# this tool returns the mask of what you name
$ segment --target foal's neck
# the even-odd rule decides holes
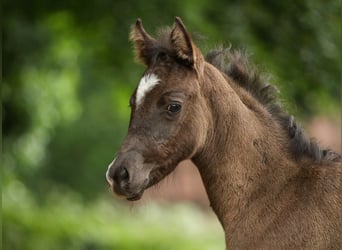
[[[193,157],[193,161],[197,165],[204,183],[212,207],[228,235],[235,228],[243,216],[248,216],[246,212],[253,207],[253,201],[265,195],[270,196],[277,194],[282,185],[297,171],[295,163],[289,159],[286,135],[278,123],[274,121],[266,109],[253,98],[243,89],[233,83],[210,65],[206,65],[205,76],[202,87],[212,113],[212,126],[208,131],[206,144],[201,151]]]

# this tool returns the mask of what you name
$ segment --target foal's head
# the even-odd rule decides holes
[[[193,42],[181,20],[177,17],[172,31],[165,32],[156,40],[145,32],[140,20],[137,21],[131,32],[131,39],[134,43],[137,59],[148,67],[142,77],[130,100],[131,116],[128,133],[115,160],[109,165],[106,177],[114,192],[125,197],[129,200],[135,200],[140,198],[146,188],[158,182],[172,171],[180,161],[191,158],[204,144],[208,122],[208,111],[206,107],[204,98],[200,91],[200,84],[204,61],[203,56]]]

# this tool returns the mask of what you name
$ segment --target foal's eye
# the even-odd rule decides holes
[[[181,104],[177,103],[171,103],[173,104],[169,104],[167,107],[167,111],[172,114],[178,113],[181,109]]]

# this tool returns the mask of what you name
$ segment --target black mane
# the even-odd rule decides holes
[[[293,116],[287,114],[282,108],[278,98],[278,89],[274,86],[269,84],[255,66],[250,64],[248,60],[248,56],[240,51],[233,51],[223,48],[211,51],[206,56],[206,61],[214,66],[227,75],[247,91],[266,108],[288,133],[291,144],[291,148],[296,158],[298,159],[303,155],[307,155],[317,162],[321,162],[321,160],[334,161],[341,161],[341,156],[332,150],[326,149],[322,150],[315,140],[306,136],[303,129],[300,126],[295,120]]]

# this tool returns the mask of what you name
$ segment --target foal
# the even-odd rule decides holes
[[[183,24],[180,18],[176,18],[173,29],[166,30],[156,39],[146,33],[140,20],[135,23],[130,36],[135,46],[137,60],[148,66],[130,100],[130,105],[132,110],[128,133],[115,160],[109,165],[106,177],[113,191],[129,200],[140,199],[144,190],[158,182],[175,169],[179,162],[190,158],[198,168],[207,192],[212,207],[224,229],[227,248],[234,249],[342,249],[342,191],[341,156],[329,150],[321,150],[315,142],[308,139],[292,117],[287,115],[280,107],[275,97],[276,91],[274,87],[265,83],[253,67],[249,65],[244,55],[226,50],[218,50],[210,52],[205,59]]]

